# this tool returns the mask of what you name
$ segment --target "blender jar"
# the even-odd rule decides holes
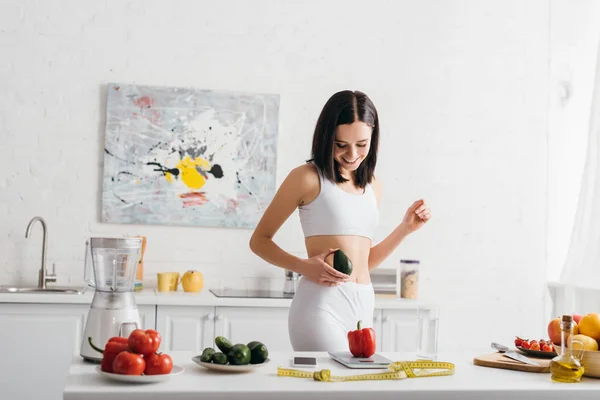
[[[135,275],[141,255],[141,250],[142,238],[92,238],[87,242],[85,278],[87,283],[98,291],[115,292],[123,292],[132,291],[135,283]],[[93,268],[93,274],[90,270],[90,263]]]

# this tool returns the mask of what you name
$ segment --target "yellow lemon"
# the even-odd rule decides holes
[[[600,315],[597,313],[589,313],[581,318],[579,325],[579,333],[583,335],[589,336],[597,341],[600,340]]]

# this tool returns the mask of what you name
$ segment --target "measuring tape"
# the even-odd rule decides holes
[[[447,362],[437,362],[419,360],[415,361],[403,361],[395,362],[389,365],[389,371],[377,373],[343,376],[333,376],[328,368],[319,371],[311,372],[278,367],[277,374],[279,376],[299,378],[311,378],[318,381],[331,382],[359,381],[368,380],[396,380],[408,378],[428,377],[437,376],[448,376],[454,374],[454,364]]]

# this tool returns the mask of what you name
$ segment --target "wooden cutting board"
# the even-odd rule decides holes
[[[544,359],[529,357],[531,360],[537,362],[540,366],[536,366],[523,363],[516,361],[505,356],[501,353],[497,352],[480,356],[474,358],[473,363],[480,366],[505,369],[528,372],[545,373],[550,373],[550,365],[551,359]]]

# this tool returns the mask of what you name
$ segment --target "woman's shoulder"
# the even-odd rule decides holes
[[[320,188],[320,178],[316,167],[311,163],[307,163],[294,168],[290,171],[286,179],[286,186],[298,196],[298,204],[307,204],[319,194]]]
[[[310,184],[319,183],[319,173],[317,168],[311,161],[296,167],[289,172],[289,177],[298,183]]]

